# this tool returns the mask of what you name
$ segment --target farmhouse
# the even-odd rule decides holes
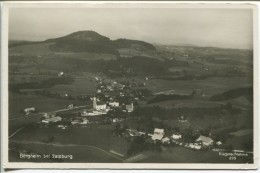
[[[128,105],[126,103],[125,107],[127,112],[133,112],[134,108],[133,103],[132,103]]]
[[[45,118],[51,118],[57,115],[56,114],[55,112],[47,112],[49,113],[44,113],[43,116]]]
[[[62,118],[58,116],[54,116],[56,117],[53,117],[42,120],[42,123],[47,123],[47,124],[51,122],[58,122],[62,120]]]
[[[63,73],[62,71],[58,73],[58,77],[62,77],[64,75],[64,71]]]
[[[219,141],[215,143],[218,145],[222,145],[222,143],[223,142]]]
[[[35,112],[36,108],[35,110],[35,107],[30,107],[32,108],[25,108],[24,111],[26,115],[31,114],[29,113]]]
[[[199,150],[203,147],[202,146],[196,143],[190,143],[188,146],[188,147],[194,149]]]
[[[205,146],[209,146],[212,145],[214,141],[210,138],[205,136],[200,135],[198,139],[195,141],[199,142],[203,142],[201,143]]]
[[[162,139],[164,135],[164,129],[155,128],[154,130],[154,134],[152,135],[152,139],[155,140],[162,140]]]
[[[69,104],[65,107],[69,108],[67,109],[71,109],[75,106],[73,104]]]
[[[170,137],[172,137],[172,139],[181,139],[182,137],[182,135],[180,134],[174,134]]]

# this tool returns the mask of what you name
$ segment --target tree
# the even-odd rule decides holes
[[[145,141],[144,136],[137,136],[133,138],[129,146],[127,153],[127,155],[131,155],[144,151],[146,149],[146,145]]]
[[[234,149],[233,145],[229,144],[231,145],[229,145],[224,148],[228,151],[233,151]]]
[[[245,150],[249,151],[253,151],[253,142],[249,141],[245,141],[247,142],[243,142],[243,146]]]

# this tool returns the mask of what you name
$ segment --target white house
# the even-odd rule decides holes
[[[98,88],[97,93],[101,93],[102,92],[100,88],[99,90]]]
[[[64,71],[63,73],[62,71],[58,73],[58,77],[62,77],[64,75]]]
[[[223,142],[219,141],[215,143],[218,145],[222,145],[222,143]]]
[[[83,118],[81,124],[88,124],[89,122],[89,120],[85,118]]]
[[[62,120],[62,118],[58,116],[54,116],[56,117],[53,117],[42,120],[43,123],[47,123],[47,124],[51,122],[57,122]]]
[[[170,139],[167,137],[163,138],[162,139],[162,143],[166,144],[170,144]]]
[[[199,142],[203,142],[201,143],[205,146],[209,146],[212,145],[214,141],[210,138],[205,136],[200,135],[198,139],[195,141]]]
[[[134,108],[133,103],[129,104],[131,105],[126,105],[126,108],[127,112],[133,112]]]
[[[45,118],[50,118],[55,117],[56,113],[54,112],[50,112],[48,113],[44,113],[43,116]]]
[[[182,137],[182,135],[180,134],[174,134],[170,137],[172,137],[172,139],[181,139]]]
[[[164,135],[164,129],[155,128],[154,130],[154,134],[152,135],[152,139],[155,140],[162,140],[162,139]]]
[[[35,107],[30,107],[32,108],[25,108],[24,111],[26,115],[31,114],[29,113],[35,112],[36,108],[35,110]]]
[[[109,106],[114,107],[119,107],[119,102],[109,102]]]
[[[188,146],[188,147],[194,149],[199,150],[203,147],[202,146],[196,143],[190,143]]]

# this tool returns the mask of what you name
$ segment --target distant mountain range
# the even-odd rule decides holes
[[[70,34],[63,37],[48,39],[44,41],[34,42],[24,41],[18,42],[20,41],[10,41],[9,46],[10,47],[11,47],[36,44],[49,43],[53,43],[50,45],[50,49],[55,52],[71,51],[74,52],[85,52],[106,53],[118,55],[118,49],[124,49],[146,50],[150,50],[154,51],[156,50],[155,46],[149,43],[142,41],[136,40],[124,39],[110,40],[110,38],[101,35],[94,31],[79,31]]]

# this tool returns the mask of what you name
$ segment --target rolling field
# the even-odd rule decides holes
[[[66,85],[56,85],[48,89],[51,93],[57,93],[62,94],[66,93],[72,95],[72,96],[85,95],[93,95],[95,93],[96,89],[96,83],[93,81],[89,79],[74,79],[76,80],[72,83],[74,84]]]
[[[81,128],[74,128],[63,130],[54,127],[52,128],[44,128],[30,127],[24,129],[11,139],[21,141],[25,140],[26,141],[34,141],[43,142],[48,140],[49,136],[53,136],[55,140],[54,139],[54,143],[63,144],[69,144],[86,145],[95,146],[103,149],[108,151],[113,150],[124,155],[126,154],[127,144],[123,138],[115,137],[112,135],[112,131],[113,127],[108,125],[88,125],[87,127]]]
[[[218,107],[222,104],[221,103],[213,102],[205,100],[201,100],[204,98],[200,99],[196,99],[182,100],[174,100],[164,101],[156,103],[154,103],[146,105],[144,106],[159,106],[165,108],[178,108],[187,107],[191,108],[202,107],[210,108],[214,107]]]
[[[56,52],[49,48],[54,43],[37,43],[39,44],[34,44],[26,45],[11,47],[9,50],[9,55],[12,56],[12,55],[16,56],[20,55],[29,56],[43,56],[43,57],[45,60],[49,58],[58,58],[62,57],[71,58],[75,58],[88,60],[103,59],[105,60],[114,59],[116,58],[115,55],[102,53],[80,52],[73,52],[69,51],[65,52]]]
[[[43,43],[39,44],[24,45],[20,46],[12,47],[9,49],[9,54],[12,55],[20,54],[23,55],[46,55],[52,53],[52,52],[49,47],[49,46],[53,44],[51,43]]]
[[[216,94],[221,93],[230,89],[246,86],[251,86],[252,84],[252,80],[247,77],[231,77],[233,78],[225,77],[211,77],[213,78],[209,78],[202,80],[186,80],[188,81],[174,80],[171,81],[169,80],[153,79],[146,81],[146,87],[151,90],[155,93],[165,91],[174,90],[176,91],[171,93],[176,94],[191,94],[194,89],[199,89],[203,90],[206,96],[210,96]]]
[[[105,154],[111,150],[112,150],[125,156],[127,149],[128,143],[122,138],[112,136],[112,126],[104,125],[89,125],[84,128],[75,128],[63,130],[56,128],[49,128],[27,127],[22,130],[16,135],[10,139],[10,147],[15,143],[28,144],[22,146],[28,150],[38,151],[35,153],[40,153],[49,154],[53,153],[62,154],[72,154],[75,159],[71,160],[66,160],[66,162],[103,162],[119,162],[121,161],[110,156],[112,154]],[[50,143],[46,141],[51,137],[49,136],[53,137],[54,141]],[[121,157],[122,159],[125,157]]]
[[[29,82],[27,83],[34,82],[38,82],[52,78],[58,76],[56,75],[41,75],[37,74],[36,76],[36,74],[32,75],[28,74],[21,74],[17,75],[9,75],[9,83],[13,84],[22,83]],[[31,73],[34,70],[30,70]],[[34,72],[38,73],[35,71],[34,71]]]

